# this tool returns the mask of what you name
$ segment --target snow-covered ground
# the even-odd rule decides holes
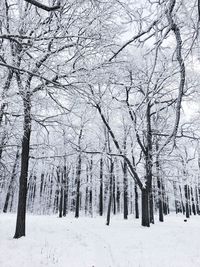
[[[15,215],[10,215],[0,214],[0,267],[44,267],[42,266],[55,267],[152,267],[200,267],[200,217],[193,217],[187,222],[183,222],[184,218],[179,216],[171,215],[165,218],[165,223],[157,223],[150,228],[144,228],[140,226],[140,221],[130,218],[127,222],[119,218],[113,218],[109,227],[105,225],[105,219],[97,217],[95,218],[81,218],[77,219],[70,217],[60,219],[54,216],[39,216],[27,215],[27,237],[16,240],[12,238],[15,226]]]

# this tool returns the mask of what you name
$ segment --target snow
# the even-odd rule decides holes
[[[157,222],[150,228],[145,228],[140,226],[140,220],[136,220],[131,217],[126,222],[120,217],[112,218],[110,227],[105,225],[105,218],[82,218],[76,219],[71,216],[63,218],[58,218],[54,216],[49,216],[27,215],[27,236],[16,240],[12,238],[14,234],[16,215],[12,214],[0,214],[0,267],[41,267],[45,266],[52,267],[152,267],[200,267],[200,217],[193,217],[184,223],[184,217],[173,215],[167,216],[164,223]]]

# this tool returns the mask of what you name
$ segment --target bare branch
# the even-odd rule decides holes
[[[58,2],[58,4],[56,6],[50,7],[40,3],[41,2],[39,2],[35,0],[24,0],[27,2],[39,8],[49,12],[51,11],[55,11],[59,9],[60,7],[60,2]]]

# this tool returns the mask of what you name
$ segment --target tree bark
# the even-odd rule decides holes
[[[149,207],[149,193],[147,189],[145,188],[143,188],[142,191],[142,226],[149,227],[150,227],[150,222]]]
[[[21,171],[19,185],[19,193],[18,202],[17,217],[16,228],[14,238],[19,238],[23,236],[25,236],[25,228],[26,212],[27,190],[27,178],[28,174],[29,158],[30,147],[31,127],[31,117],[30,113],[31,109],[30,96],[29,90],[23,99],[24,109],[24,129],[22,141],[21,165]]]

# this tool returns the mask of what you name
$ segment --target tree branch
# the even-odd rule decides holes
[[[24,0],[27,2],[39,8],[49,12],[51,11],[55,11],[59,9],[60,7],[60,2],[58,2],[58,4],[56,6],[50,7],[40,3],[38,1],[34,0]]]

